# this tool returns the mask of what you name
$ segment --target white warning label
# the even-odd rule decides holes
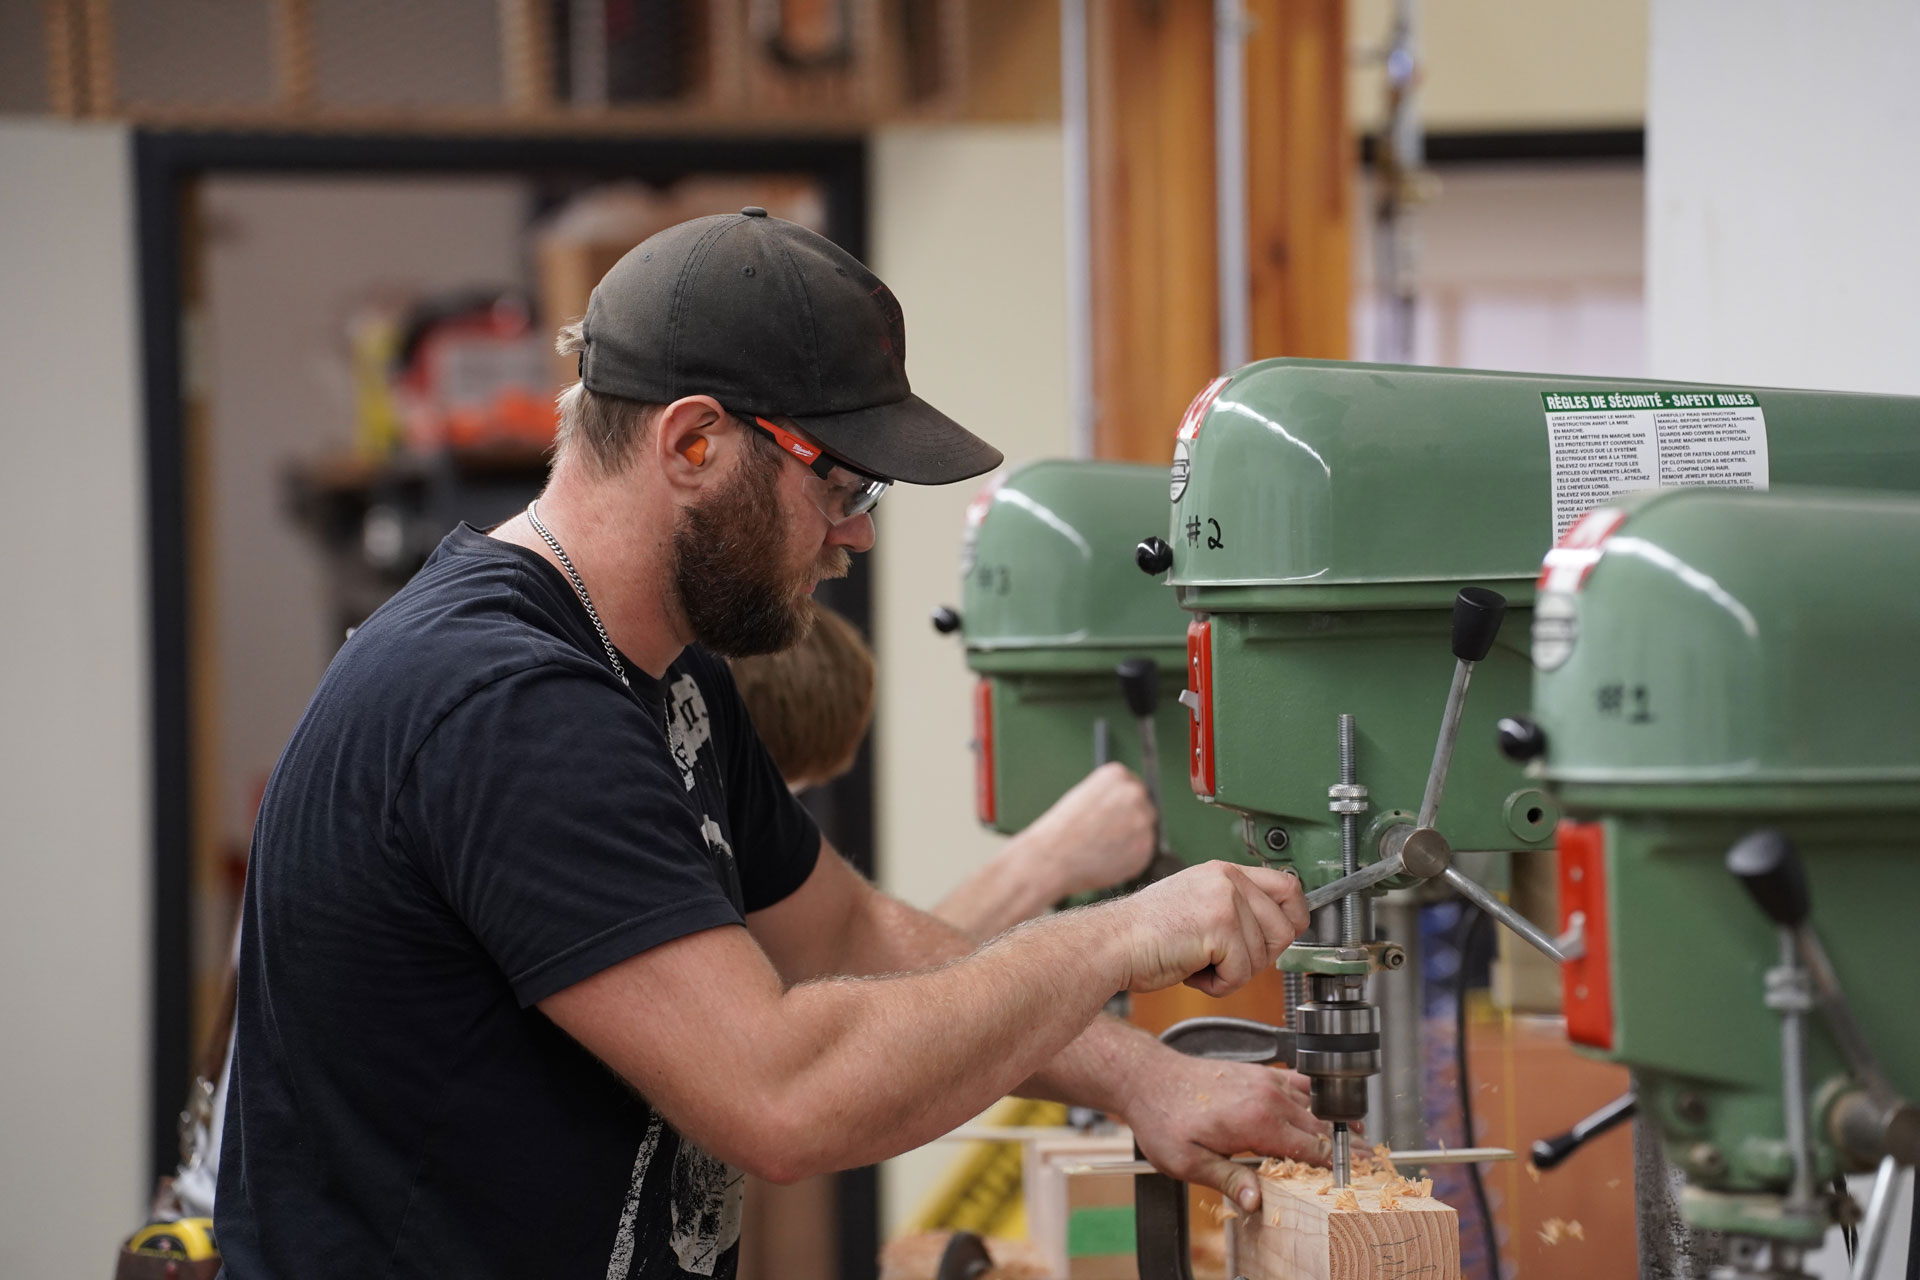
[[[1579,517],[1616,494],[1660,487],[1703,486],[1765,490],[1768,486],[1768,449],[1764,412],[1752,392],[1648,390],[1598,391],[1586,390],[1542,394],[1549,437],[1553,526],[1556,543]]]

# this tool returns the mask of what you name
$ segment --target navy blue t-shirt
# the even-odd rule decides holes
[[[820,837],[759,744],[724,663],[689,648],[658,682],[626,661],[632,689],[622,686],[568,582],[541,557],[464,526],[447,537],[419,574],[357,630],[335,657],[273,773],[257,821],[244,906],[237,1037],[217,1199],[217,1228],[229,1276],[664,1277],[734,1275],[741,1175],[680,1137],[636,1092],[538,1012],[536,1002],[646,949],[772,905],[802,885],[817,861]]]

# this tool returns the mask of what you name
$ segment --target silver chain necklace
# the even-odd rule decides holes
[[[583,580],[564,548],[537,516],[537,500],[529,503],[527,514],[530,524],[554,553],[565,571],[603,646],[613,670],[623,684],[631,688],[626,670],[591,599]]]

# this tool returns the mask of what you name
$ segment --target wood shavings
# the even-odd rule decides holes
[[[1261,1177],[1270,1177],[1286,1180],[1292,1180],[1324,1172],[1315,1166],[1286,1158],[1275,1158],[1269,1157],[1261,1162],[1256,1171]]]
[[[1565,1225],[1566,1234],[1573,1240],[1584,1242],[1584,1229],[1581,1223],[1576,1220],[1568,1220]]]
[[[1621,1184],[1621,1179],[1615,1178],[1610,1180],[1605,1184],[1608,1189],[1617,1189]]]
[[[1372,1146],[1373,1163],[1376,1170],[1391,1175],[1397,1174],[1397,1169],[1392,1158],[1390,1149],[1385,1143]]]
[[[1539,1170],[1533,1161],[1529,1160],[1525,1167],[1530,1179],[1535,1183],[1539,1183],[1541,1174]]]
[[[1338,1211],[1359,1211],[1360,1207],[1356,1196],[1351,1188],[1342,1188],[1334,1195],[1333,1210]]]
[[[1584,1227],[1577,1221],[1570,1221],[1556,1217],[1547,1219],[1543,1222],[1537,1234],[1543,1243],[1550,1246],[1557,1245],[1564,1239],[1584,1242]]]
[[[1383,1212],[1392,1212],[1400,1209],[1399,1201],[1390,1188],[1383,1187],[1379,1195],[1378,1209]]]
[[[1217,1223],[1223,1223],[1229,1220],[1237,1220],[1242,1216],[1238,1209],[1224,1200],[1212,1201],[1207,1207]]]

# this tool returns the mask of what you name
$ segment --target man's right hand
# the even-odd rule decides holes
[[[1101,909],[1122,915],[1130,966],[1129,991],[1148,992],[1183,982],[1213,997],[1229,994],[1272,965],[1276,957],[1309,925],[1304,890],[1298,877],[1289,870],[1243,866],[1217,861],[1194,866]]]

